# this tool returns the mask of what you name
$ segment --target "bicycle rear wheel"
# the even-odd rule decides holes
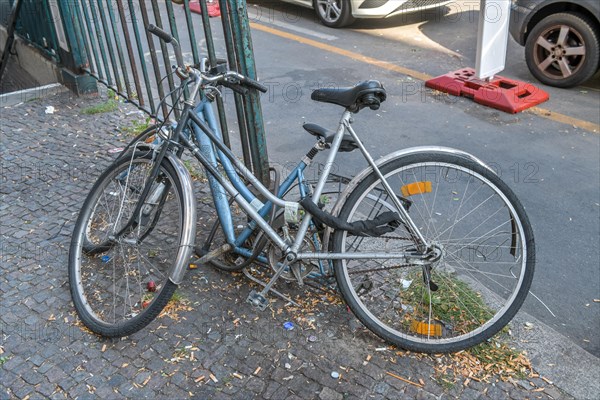
[[[436,353],[457,351],[477,344],[489,338],[505,326],[520,308],[528,292],[533,277],[535,254],[533,233],[523,207],[508,186],[489,170],[460,156],[433,153],[412,155],[390,161],[379,168],[402,202],[409,203],[408,214],[438,255],[427,261],[409,264],[405,259],[339,260],[334,265],[340,291],[355,315],[372,331],[389,342],[412,351]],[[340,217],[349,222],[374,218],[385,211],[398,211],[375,173],[371,173],[353,190],[340,212]],[[354,236],[345,231],[337,231],[333,238],[334,252],[391,252],[416,251],[415,242],[405,226],[401,225],[393,232],[377,237]]]
[[[141,329],[153,320],[168,302],[177,286],[168,279],[178,256],[185,249],[181,246],[183,222],[190,211],[184,207],[182,185],[171,163],[165,159],[162,163],[157,177],[151,187],[150,194],[136,219],[138,223],[123,237],[116,239],[115,234],[125,227],[132,216],[154,163],[152,151],[138,151],[121,157],[100,176],[85,201],[74,229],[69,256],[69,278],[71,292],[75,307],[83,323],[94,332],[107,337],[120,337],[129,335]]]

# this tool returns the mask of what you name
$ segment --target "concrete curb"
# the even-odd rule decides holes
[[[66,87],[59,83],[54,83],[46,85],[28,89],[13,92],[0,95],[0,107],[5,107],[12,106],[36,99],[42,99],[62,92],[69,91]]]
[[[552,381],[555,386],[577,399],[597,399],[600,394],[600,359],[586,351],[571,340],[525,312],[519,312],[511,324],[513,328],[518,327],[516,336],[518,349],[526,351],[535,370],[543,377]],[[527,321],[530,329],[522,329]]]

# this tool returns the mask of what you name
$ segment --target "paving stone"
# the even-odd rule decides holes
[[[387,393],[390,388],[390,386],[384,382],[379,382],[373,387],[374,392],[379,394],[384,395]]]
[[[548,386],[544,388],[544,393],[553,399],[559,399],[563,397],[562,393],[559,390],[552,386]]]
[[[49,380],[49,381],[53,383],[57,383],[60,381],[64,380],[67,376],[59,367],[55,366],[54,366],[48,370],[45,374],[45,375]]]
[[[319,399],[322,400],[343,400],[343,395],[327,387],[324,387],[319,394]]]
[[[20,374],[20,375],[23,380],[31,385],[36,385],[43,381],[43,377],[36,371],[32,369],[29,370],[24,373]]]
[[[254,393],[258,394],[262,392],[265,387],[265,382],[255,377],[250,377],[247,382],[245,387]]]
[[[266,387],[264,394],[263,392],[263,397],[266,399],[272,399],[274,394],[281,385],[279,383],[272,381],[270,381],[267,385],[267,389]]]
[[[28,395],[29,395],[35,391],[35,388],[23,380],[20,381],[22,382],[13,382],[13,386],[12,386],[11,390],[16,397],[21,399]]]

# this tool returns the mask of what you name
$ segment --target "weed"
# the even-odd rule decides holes
[[[454,377],[448,374],[444,373],[436,372],[433,378],[440,386],[444,388],[444,390],[448,391],[454,388],[456,384]]]
[[[494,314],[494,310],[487,305],[482,295],[452,273],[437,273],[434,279],[441,287],[436,291],[428,291],[420,270],[403,276],[404,281],[411,282],[408,287],[402,291],[402,304],[410,307],[411,311],[404,313],[402,324],[405,330],[426,333],[430,330],[434,335],[458,335],[470,332],[479,327]],[[442,357],[443,361],[437,370],[440,374],[439,384],[446,386],[448,381],[453,381],[450,375],[454,374],[454,379],[464,376],[485,380],[494,375],[504,380],[512,377],[523,378],[531,371],[531,365],[525,354],[510,347],[507,338],[508,326],[491,339],[469,349]],[[426,323],[430,312],[436,321],[430,325]]]
[[[112,89],[108,89],[107,94],[107,99],[105,102],[92,106],[83,109],[81,113],[91,115],[103,113],[112,112],[117,110],[119,106],[118,96]]]
[[[189,160],[184,160],[183,163],[190,173],[191,177],[195,180],[196,180],[204,182],[206,179],[206,177],[203,171],[201,170],[196,166]]]
[[[1,366],[5,363],[10,359],[10,356],[1,356],[0,359],[0,366]]]
[[[179,303],[185,301],[185,299],[184,297],[179,290],[176,290],[173,294],[169,302],[175,303]]]
[[[111,112],[118,110],[119,105],[118,101],[113,98],[108,98],[105,102],[89,107],[83,109],[81,113],[91,115],[97,114]]]
[[[230,377],[224,377],[222,380],[223,384],[228,385],[232,382],[232,378]]]
[[[139,122],[134,120],[131,124],[122,128],[121,127],[122,132],[128,135],[135,136],[136,136],[141,133],[147,129],[152,125],[151,122],[151,118],[148,117],[144,122]]]

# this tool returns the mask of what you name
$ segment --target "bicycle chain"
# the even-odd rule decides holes
[[[398,265],[386,267],[382,267],[374,268],[363,270],[352,272],[347,272],[351,275],[353,274],[366,273],[380,271],[385,271],[393,269],[405,268],[410,267],[421,266],[417,264],[404,264],[402,265]]]

